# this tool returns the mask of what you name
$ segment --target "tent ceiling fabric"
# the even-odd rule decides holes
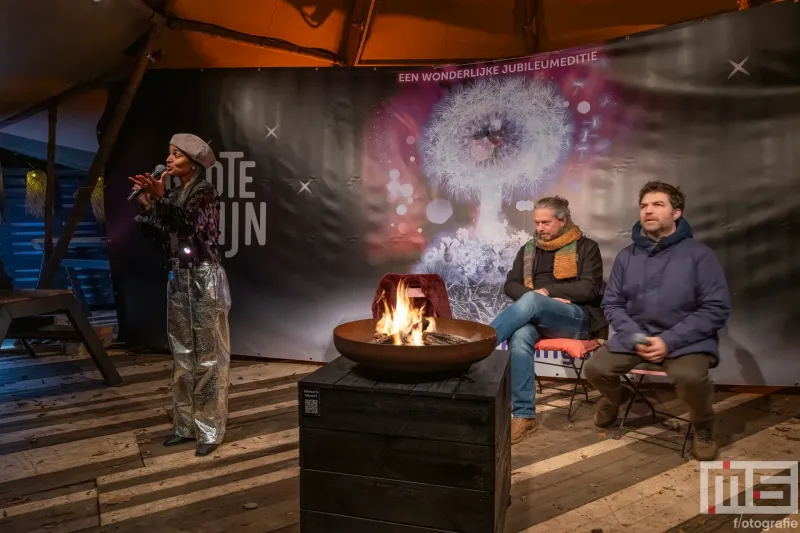
[[[544,15],[539,45],[542,52],[597,42],[663,26],[738,9],[737,0],[697,0],[690,2],[678,2],[674,0],[450,0],[376,0],[376,6],[361,60],[370,64],[451,61],[516,57],[530,53],[525,30],[525,4],[541,5]],[[251,35],[280,38],[298,45],[341,53],[343,36],[349,21],[353,0],[241,0],[224,4],[215,0],[174,0],[172,14],[178,17],[217,25]],[[293,65],[306,66],[308,61],[298,57],[276,57],[274,53],[255,53],[253,45],[243,44],[234,49],[217,37],[195,33],[190,38],[201,55],[217,67],[265,67]],[[167,68],[197,67],[197,57],[180,55],[187,50],[180,47],[173,53],[168,42],[163,48],[170,59],[159,64]],[[321,61],[312,61],[313,66],[322,66]]]
[[[149,26],[147,9],[142,9],[137,2],[114,0],[95,4],[90,0],[0,0],[0,49],[4,51],[0,64],[0,119],[58,93],[72,86],[89,80],[101,73],[112,69],[124,59],[123,53]]]
[[[533,53],[532,40],[525,27],[538,6],[538,51],[548,51],[589,44],[646,30],[738,9],[736,0],[376,0],[360,59],[363,66],[428,64],[517,57]],[[165,0],[33,0],[0,0],[0,47],[15,52],[0,59],[0,120],[112,69],[126,58],[124,53],[147,29],[153,12],[147,5],[163,5]],[[251,36],[279,39],[301,47],[329,52],[331,57],[345,57],[350,30],[353,5],[370,6],[368,0],[170,0],[171,17],[208,24]],[[300,55],[188,29],[165,30],[155,68],[327,67],[335,63],[329,59]],[[92,133],[105,99],[97,96],[77,101],[64,110],[57,129],[58,144],[74,148],[96,150],[97,142]],[[2,133],[47,141],[47,121],[37,116],[5,129]],[[69,123],[84,119],[89,128]]]

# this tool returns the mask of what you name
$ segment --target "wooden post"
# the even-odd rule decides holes
[[[52,255],[48,260],[41,272],[37,288],[49,288],[62,260],[66,255],[71,240],[77,227],[84,215],[91,196],[98,179],[103,173],[107,160],[115,143],[123,122],[130,108],[138,88],[150,61],[150,57],[157,45],[164,28],[165,19],[159,16],[151,28],[145,45],[141,51],[134,69],[123,94],[118,102],[108,126],[101,139],[99,147],[86,178],[78,192],[77,197],[69,218],[62,230]]]
[[[542,44],[545,40],[546,34],[545,15],[544,0],[535,0],[534,18],[533,22],[535,34],[535,52],[539,54],[542,50]]]
[[[522,3],[521,7],[523,14],[523,25],[527,42],[526,51],[529,54],[535,54],[541,52],[545,33],[544,14],[544,0],[518,0]]]
[[[349,22],[346,27],[343,41],[345,62],[347,66],[357,66],[360,62],[372,19],[375,12],[376,0],[354,0],[351,14]]]
[[[527,40],[526,52],[530,54],[536,53],[538,49],[538,34],[537,29],[538,23],[537,0],[524,0],[524,28]]]
[[[48,111],[48,136],[47,159],[47,172],[45,208],[44,248],[39,281],[37,285],[41,283],[41,276],[45,266],[52,255],[53,251],[53,235],[56,177],[56,132],[58,103],[55,101],[50,104]]]

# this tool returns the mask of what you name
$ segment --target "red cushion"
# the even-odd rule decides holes
[[[600,347],[600,343],[595,340],[582,340],[564,339],[554,338],[556,339],[547,338],[539,341],[535,346],[537,350],[560,351],[564,352],[571,357],[577,359],[583,358],[587,354],[594,351]]]

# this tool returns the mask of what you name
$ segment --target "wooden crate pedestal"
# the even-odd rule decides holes
[[[510,365],[507,351],[496,351],[461,378],[429,383],[405,384],[378,382],[366,378],[353,371],[355,364],[341,357],[302,379],[299,383],[301,533],[502,533],[510,495]]]

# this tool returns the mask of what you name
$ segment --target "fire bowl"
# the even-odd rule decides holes
[[[497,344],[497,334],[493,327],[470,321],[444,318],[436,318],[436,330],[442,332],[467,338],[469,342],[456,345],[427,345],[423,346],[378,344],[373,342],[377,321],[369,319],[350,322],[337,326],[334,330],[334,345],[340,354],[358,365],[360,373],[385,381],[412,381],[427,378],[443,378],[453,374],[459,375],[468,371],[471,365],[488,357],[494,350]]]

